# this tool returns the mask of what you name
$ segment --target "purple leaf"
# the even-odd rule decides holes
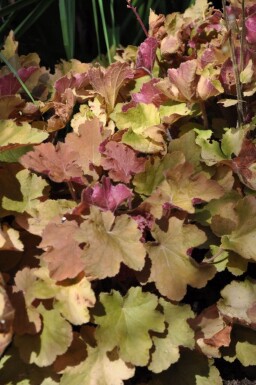
[[[12,95],[16,94],[21,87],[21,85],[15,76],[11,73],[0,78],[0,96],[11,95]],[[22,81],[24,82],[39,68],[35,67],[30,67],[26,68],[21,68],[18,70],[18,74]]]
[[[136,68],[142,68],[142,67],[146,69],[150,72],[152,72],[153,67],[156,56],[156,52],[158,44],[157,39],[153,37],[148,37],[139,47],[136,64]]]
[[[154,105],[158,107],[168,98],[163,94],[162,94],[160,90],[158,90],[155,86],[155,84],[159,82],[159,80],[154,78],[155,79],[152,79],[148,82],[144,84],[143,85],[139,93],[136,93],[132,94],[132,100],[136,103],[143,103],[147,104],[151,103],[156,104]]]
[[[256,15],[251,15],[253,16],[250,16],[246,19],[245,24],[247,33],[246,36],[247,41],[251,44],[255,44],[256,42]]]

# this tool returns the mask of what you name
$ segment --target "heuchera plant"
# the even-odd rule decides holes
[[[158,15],[151,11],[147,36],[142,45],[118,50],[115,62],[107,68],[74,60],[57,64],[54,75],[41,65],[37,55],[18,56],[17,44],[11,32],[1,52],[17,71],[36,102],[30,102],[16,78],[4,64],[1,69],[0,86],[0,168],[1,194],[0,267],[2,274],[0,289],[0,320],[1,384],[88,385],[155,384],[218,385],[222,383],[219,367],[236,360],[244,367],[256,365],[256,290],[255,273],[256,251],[256,148],[255,140],[256,90],[256,7],[253,1],[230,1],[224,13],[209,6],[206,0],[199,0],[183,14]]]

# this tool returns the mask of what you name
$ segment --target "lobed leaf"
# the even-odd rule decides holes
[[[158,301],[155,295],[148,293],[143,293],[140,287],[131,287],[125,297],[122,297],[119,292],[113,291],[109,294],[105,293],[101,293],[100,300],[105,309],[106,315],[94,317],[98,326],[96,333],[96,338],[104,349],[110,351],[116,346],[119,348],[120,356],[123,360],[138,366],[146,366],[149,359],[149,351],[152,345],[152,341],[149,334],[150,331],[162,332],[164,329],[164,316],[156,309]],[[113,324],[116,327],[113,329]]]

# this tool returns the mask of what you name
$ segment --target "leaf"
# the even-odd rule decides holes
[[[24,248],[24,246],[20,239],[20,235],[18,231],[8,226],[3,224],[1,229],[0,230],[0,249],[3,250],[17,250],[22,251]]]
[[[78,325],[89,322],[90,318],[88,307],[94,307],[95,301],[95,295],[88,280],[84,277],[77,282],[75,281],[67,285],[58,285],[54,280],[50,278],[48,269],[42,267],[35,270],[33,275],[38,279],[33,282],[31,289],[33,292],[35,299],[46,299],[55,298],[54,308],[58,310],[62,316],[74,325]]]
[[[230,99],[224,98],[226,99],[221,99],[216,103],[219,103],[223,105],[223,107],[228,108],[226,107],[230,107],[236,105],[237,105],[238,101],[237,99]]]
[[[145,129],[143,135],[137,134],[131,129],[124,133],[122,137],[122,142],[133,148],[135,150],[143,153],[150,154],[166,154],[166,144],[164,136],[165,136],[165,128],[161,125],[157,126],[152,126]]]
[[[42,327],[42,323],[41,321],[40,314],[37,309],[33,305],[33,301],[35,300],[35,296],[33,290],[33,285],[36,280],[36,278],[34,274],[34,270],[29,268],[28,266],[17,272],[15,278],[15,285],[13,288],[12,301],[16,310],[14,322],[14,329],[17,334],[21,335],[27,333],[34,335],[35,333],[39,333]]]
[[[16,145],[9,145],[11,146],[7,146],[7,150],[0,151],[0,162],[5,162],[12,163],[19,162],[20,157],[27,153],[27,152],[32,151],[33,147],[31,145],[27,146],[16,147]]]
[[[1,380],[4,385],[57,385],[58,383],[59,375],[53,372],[52,367],[48,367],[42,368],[34,364],[26,364],[21,358],[19,354],[18,349],[13,346],[8,350],[8,354],[3,356],[0,362]]]
[[[149,381],[149,385],[164,385],[172,383],[176,385],[220,385],[223,383],[218,370],[214,365],[212,361],[207,360],[207,358],[198,352],[194,351],[184,350],[181,355],[180,360],[169,368],[169,370],[163,372],[163,373],[153,376],[153,380]]]
[[[256,147],[254,143],[250,140],[245,138],[241,144],[242,139],[240,133],[240,138],[239,145],[237,148],[237,153],[239,150],[238,156],[232,159],[231,165],[233,170],[238,176],[242,183],[251,189],[256,191],[256,185],[255,181],[256,173],[255,175],[256,157]]]
[[[185,104],[187,103],[179,103],[171,101],[167,103],[160,105],[159,110],[161,121],[166,124],[172,124],[176,121],[180,119],[181,117],[190,115],[192,114],[192,110]]]
[[[233,326],[231,346],[223,352],[224,359],[229,362],[234,362],[236,359],[239,360],[243,367],[254,366],[256,365],[255,355],[256,351],[256,337],[255,330],[245,327],[238,325]]]
[[[189,163],[191,163],[194,167],[196,169],[200,167],[200,159],[201,161],[200,153],[201,155],[200,147],[196,144],[195,139],[196,138],[194,130],[189,131],[178,138],[170,141],[168,149],[168,152],[172,153],[177,151],[182,152],[185,157],[185,160]]]
[[[111,117],[115,122],[118,129],[126,129],[130,128],[135,134],[141,135],[146,138],[148,135],[146,131],[148,127],[159,125],[161,123],[158,109],[155,105],[151,103],[152,104],[139,103],[134,107],[129,109],[125,112],[116,112],[114,111],[111,115]]]
[[[105,145],[103,153],[104,157],[103,156],[101,164],[104,169],[108,171],[109,177],[114,181],[120,181],[125,183],[129,183],[133,175],[144,171],[146,159],[141,157],[138,157],[136,152],[132,149],[125,145],[119,142],[111,141]]]
[[[194,225],[184,225],[182,221],[174,217],[169,219],[169,224],[167,232],[162,231],[156,224],[152,232],[155,242],[147,243],[147,249],[152,265],[149,281],[155,282],[157,288],[161,294],[172,300],[177,301],[182,299],[186,293],[186,289],[187,285],[198,288],[204,287],[209,279],[213,277],[215,273],[215,268],[208,266],[201,266],[189,257],[188,250],[197,246],[205,242],[206,240],[205,234]]]
[[[253,67],[253,63],[251,59],[250,59],[248,63],[244,69],[240,74],[240,81],[242,84],[246,84],[251,82],[254,74]],[[255,21],[256,23],[256,19],[255,17]]]
[[[149,331],[163,332],[164,328],[164,318],[162,314],[156,310],[158,301],[155,295],[148,293],[143,293],[140,287],[131,287],[125,297],[122,297],[119,292],[113,290],[111,294],[105,293],[101,293],[100,300],[105,310],[106,315],[100,316],[96,316],[95,320],[98,325],[96,332],[96,338],[106,350],[111,351],[114,347],[118,347],[120,356],[123,360],[138,366],[146,366],[149,359],[149,351],[152,345],[152,341],[149,334]],[[113,329],[113,324],[116,327]]]
[[[154,350],[152,354],[150,365],[147,367],[155,373],[159,373],[169,368],[174,363],[178,361],[180,357],[180,346],[187,347],[191,349],[194,348],[195,343],[194,338],[194,333],[187,321],[187,320],[195,315],[193,313],[188,305],[175,305],[166,301],[162,298],[160,298],[159,303],[163,307],[165,319],[165,323],[167,323],[167,335],[157,336],[153,336]]]
[[[256,26],[256,17],[253,12],[252,14],[247,17],[246,18],[245,22],[246,32],[246,40],[247,40],[249,44],[255,44],[256,40],[255,36]]]
[[[205,15],[209,7],[209,4],[207,0],[195,0],[194,4],[185,10],[183,17],[186,18],[192,18],[192,20],[199,19],[205,20]]]
[[[13,31],[10,31],[8,35],[5,40],[3,49],[1,51],[2,55],[8,60],[12,58],[15,54],[17,50],[18,46],[18,42],[16,41],[15,40]]]
[[[79,135],[73,133],[69,133],[66,137],[65,143],[70,149],[77,153],[76,158],[76,164],[81,167],[85,174],[91,175],[95,176],[92,166],[100,166],[101,160],[101,155],[99,151],[99,147],[103,139],[101,132],[101,124],[97,118],[92,119],[94,120],[87,121],[79,126]]]
[[[9,119],[5,120],[0,120],[0,133],[1,137],[0,142],[0,146],[7,146],[11,144],[19,144],[26,145],[30,144],[39,143],[46,139],[49,135],[45,132],[32,127],[29,123],[25,122],[24,121],[21,125],[17,125],[14,120]]]
[[[81,204],[86,206],[93,205],[97,206],[103,210],[109,210],[114,212],[124,201],[132,197],[132,191],[125,185],[120,183],[114,186],[111,182],[110,178],[103,176],[102,179],[102,184],[96,183],[94,187],[87,187],[82,193],[81,200]]]
[[[21,85],[17,78],[16,78],[12,72],[8,74],[0,77],[0,96],[13,95],[14,95],[18,92],[21,87]],[[39,69],[36,67],[29,67],[27,68],[19,68],[17,72],[21,80],[25,83],[28,78],[36,71]]]
[[[143,83],[141,88],[139,92],[137,93],[133,93],[131,94],[132,102],[130,103],[141,103],[148,104],[152,103],[157,107],[161,107],[163,102],[167,99],[165,95],[158,90],[158,88],[154,86],[159,82],[159,79],[153,78],[151,80],[145,83]]]
[[[90,82],[94,90],[104,98],[107,105],[107,109],[109,113],[113,111],[118,94],[126,79],[133,79],[133,72],[126,63],[117,62],[110,65],[107,69],[99,68],[93,68],[89,69],[88,74]]]
[[[136,68],[143,68],[147,69],[150,73],[152,72],[156,56],[156,52],[158,44],[157,38],[153,37],[147,37],[144,41],[144,42],[140,44],[137,54],[136,64]]]
[[[149,159],[146,163],[145,167],[145,171],[136,175],[133,180],[133,183],[135,187],[135,191],[140,194],[146,195],[150,196],[155,189],[165,178],[165,172],[170,168],[177,164],[184,162],[184,155],[180,152],[176,152],[172,154],[166,154],[163,158],[155,157],[153,159]]]
[[[99,347],[93,348],[87,346],[88,355],[86,359],[79,366],[72,368],[64,373],[60,382],[60,385],[97,385],[95,384],[104,385],[122,385],[125,383],[122,381],[133,377],[134,373],[134,368],[128,366],[121,358],[109,356],[102,347],[100,344]]]
[[[210,140],[210,139],[212,135],[212,131],[210,130],[202,130],[194,129],[194,131],[198,134],[196,140],[196,144],[200,146],[201,148],[201,156],[203,160],[206,164],[207,166],[211,166],[221,161],[226,159],[226,157],[221,150],[218,142],[214,140]]]
[[[256,358],[255,360],[256,352],[256,335],[255,330],[248,330],[245,328],[241,329],[237,333],[238,341],[236,345],[236,356],[237,358],[241,363],[244,367],[252,366],[256,366]]]
[[[55,217],[59,217],[63,216],[68,213],[71,213],[72,209],[74,209],[76,205],[76,202],[63,199],[54,200],[48,199],[43,202],[39,202],[33,210],[32,217],[30,217],[26,220],[23,216],[17,217],[17,221],[22,227],[27,229],[31,233],[37,235],[42,236],[43,231],[49,222]]]
[[[246,134],[246,130],[241,130],[233,128],[228,128],[230,129],[225,129],[225,132],[222,138],[221,145],[222,152],[228,157],[226,158],[231,158],[233,154],[234,155],[238,156],[242,148],[243,142],[245,138]]]
[[[36,175],[29,172],[29,171],[25,169],[20,171],[16,174],[16,178],[17,178],[20,184],[20,189],[23,197],[23,201],[15,201],[3,196],[2,205],[4,209],[22,213],[25,211],[30,214],[39,202],[39,198],[43,196],[43,192],[44,188],[48,186],[47,182],[40,177]]]
[[[91,214],[85,218],[76,234],[76,240],[85,244],[83,252],[83,262],[85,266],[85,272],[92,277],[101,279],[114,276],[119,272],[121,262],[135,270],[140,270],[143,268],[146,251],[143,245],[140,241],[141,233],[138,229],[136,223],[132,218],[125,214],[115,217],[110,211],[102,212],[95,207],[91,207]]]
[[[196,71],[197,69],[197,60],[193,59],[180,64],[179,68],[168,68],[168,77],[171,84],[170,92],[173,96],[173,100],[182,101],[191,101],[195,98],[197,79]]]
[[[20,163],[26,168],[32,169],[34,171],[48,175],[50,179],[58,183],[65,181],[74,181],[83,183],[83,172],[81,168],[76,163],[77,158],[78,154],[72,149],[64,143],[59,142],[55,147],[52,143],[44,143],[36,147],[35,147],[34,151],[29,152],[20,158]]]
[[[24,103],[24,102],[21,98],[21,96],[17,94],[18,95],[9,95],[0,97],[0,119],[8,119],[13,112],[23,107]]]
[[[197,345],[202,353],[208,357],[214,357],[216,358],[221,357],[221,353],[219,349],[224,346],[226,347],[229,346],[231,340],[230,335],[232,327],[219,313],[218,309],[215,304],[203,310],[195,319],[189,321],[190,326],[194,329],[196,341]]]
[[[15,344],[18,348],[25,362],[30,363],[34,363],[40,367],[48,366],[52,364],[58,355],[65,353],[72,341],[72,329],[70,324],[60,315],[56,309],[48,310],[41,304],[37,308],[43,319],[43,328],[40,335],[33,336],[29,335],[17,336],[15,338]]]
[[[247,325],[252,326],[256,326],[256,285],[255,281],[246,279],[244,282],[239,282],[233,281],[222,290],[221,293],[222,298],[218,302],[217,306],[220,312],[225,316],[231,319],[232,321],[241,323]]]
[[[79,227],[75,221],[67,221],[62,224],[59,218],[59,223],[54,221],[49,223],[45,228],[42,235],[42,240],[38,247],[46,250],[41,257],[47,264],[51,277],[57,281],[61,281],[67,278],[75,278],[84,268],[84,263],[81,258],[82,254],[82,250],[79,246],[75,238],[75,235]]]
[[[255,214],[256,216],[256,198],[252,196],[246,196],[238,202],[234,209],[237,219],[234,229],[228,234],[222,236],[221,240],[222,244],[221,247],[228,250],[232,250],[237,253],[241,255],[243,258],[256,260],[256,247],[255,243],[256,227]]]
[[[162,215],[162,208],[165,204],[177,207],[190,213],[194,213],[195,211],[194,205],[197,201],[202,202],[208,202],[214,199],[220,198],[224,193],[223,189],[216,181],[208,179],[203,172],[195,173],[192,165],[186,162],[182,164],[179,164],[175,167],[169,169],[166,173],[166,179],[160,184],[152,195],[143,202],[150,206],[150,211],[156,218],[160,218]]]
[[[12,341],[13,331],[14,309],[8,297],[3,285],[3,279],[1,273],[0,276],[0,322],[1,326],[0,331],[0,357],[1,357],[6,348],[10,343]]]

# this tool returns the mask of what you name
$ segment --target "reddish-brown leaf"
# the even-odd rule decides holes
[[[74,237],[74,235],[78,228],[76,221],[67,221],[63,223],[59,220],[59,223],[55,222],[52,222],[47,225],[43,233],[41,242],[39,247],[45,250],[45,251],[42,257],[47,264],[50,272],[50,276],[57,281],[61,281],[68,278],[74,278],[84,269],[84,263],[81,258],[82,251]]]
[[[25,167],[34,171],[48,175],[50,179],[56,182],[71,181],[75,181],[79,183],[83,183],[83,173],[81,168],[76,164],[76,160],[78,156],[77,152],[64,143],[58,142],[56,147],[51,143],[44,143],[34,148],[34,151],[29,152],[20,158],[20,163]]]
[[[146,159],[137,157],[137,153],[129,147],[119,142],[111,141],[105,145],[105,149],[103,153],[105,155],[101,163],[104,169],[109,171],[109,175],[112,180],[116,181],[120,181],[125,183],[129,183],[133,175],[144,171]]]

